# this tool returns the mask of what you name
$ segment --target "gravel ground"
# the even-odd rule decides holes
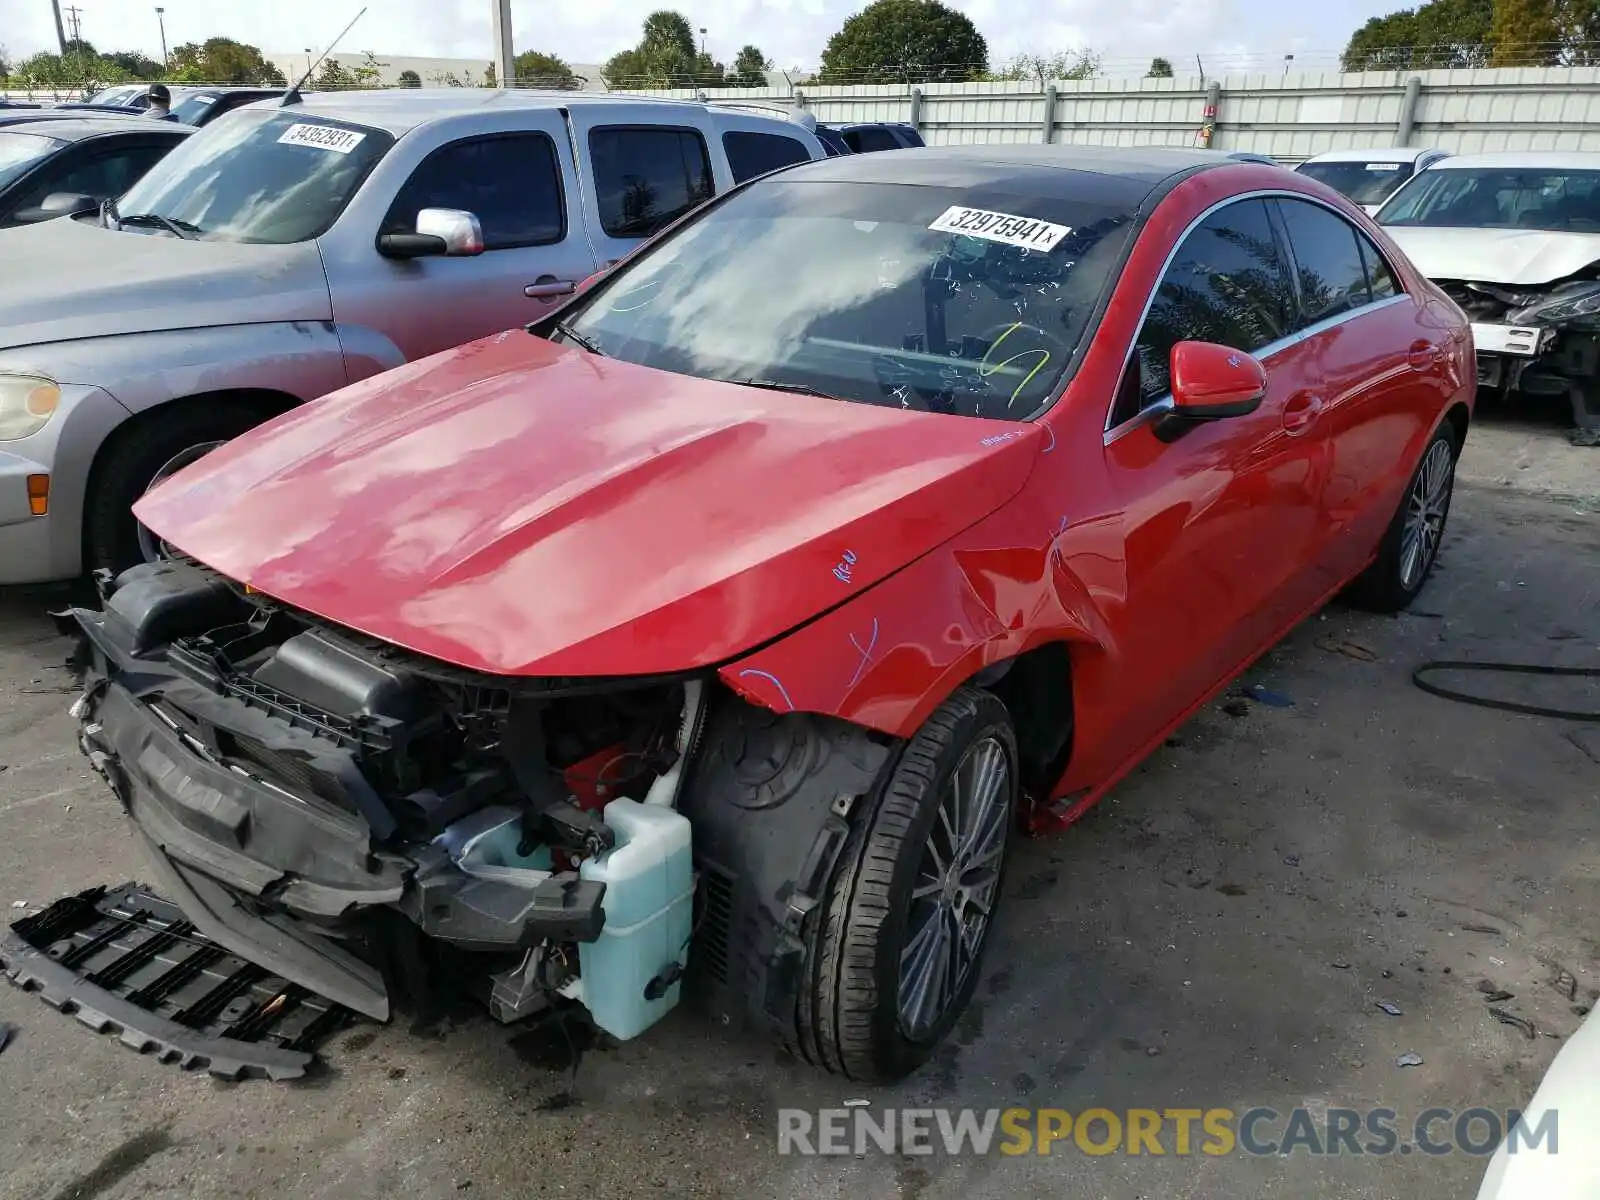
[[[1409,616],[1382,620],[1334,608],[1306,624],[1248,674],[1294,704],[1219,704],[1199,715],[1072,832],[1021,846],[979,997],[948,1049],[904,1086],[871,1096],[876,1105],[1111,1107],[1387,1106],[1410,1115],[1432,1106],[1507,1108],[1525,1102],[1561,1041],[1527,1037],[1487,1015],[1480,979],[1516,994],[1504,1007],[1559,1036],[1578,1026],[1572,1003],[1547,984],[1556,965],[1574,973],[1584,1002],[1600,987],[1599,738],[1586,753],[1574,726],[1444,702],[1411,686],[1410,671],[1422,659],[1463,657],[1593,665],[1600,660],[1600,451],[1568,452],[1553,431],[1499,428],[1475,432],[1440,572]],[[142,1058],[12,988],[0,988],[0,1019],[20,1027],[0,1059],[0,1196],[41,1200],[141,1197],[511,1197],[589,1195],[876,1197],[1457,1197],[1471,1194],[1485,1163],[1470,1157],[1087,1157],[1068,1147],[1047,1157],[806,1159],[776,1154],[777,1109],[834,1107],[866,1093],[812,1073],[759,1042],[730,1041],[683,1013],[633,1044],[585,1056],[575,1074],[555,1065],[545,1039],[473,1018],[428,1037],[400,1025],[351,1028],[330,1042],[328,1071],[306,1084],[220,1083]],[[72,747],[64,650],[31,596],[0,599],[0,906],[141,874],[117,808]],[[1546,702],[1600,706],[1576,687]],[[1529,444],[1547,449],[1520,471]]]

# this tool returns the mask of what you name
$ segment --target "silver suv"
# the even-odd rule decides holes
[[[538,318],[585,279],[703,200],[757,174],[826,155],[813,133],[785,118],[676,101],[487,89],[329,93],[242,107],[195,134],[100,216],[0,232],[0,555],[0,585],[68,579],[88,568],[124,566],[159,552],[128,510],[144,491],[224,441],[292,407],[384,370]]]

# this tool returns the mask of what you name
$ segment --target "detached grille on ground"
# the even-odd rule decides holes
[[[168,1062],[231,1079],[258,1076],[281,1080],[302,1077],[316,1062],[316,1050],[329,1035],[357,1017],[348,1010],[224,950],[199,933],[178,908],[137,883],[110,889],[99,887],[57,901],[38,914],[16,921],[0,943],[0,969],[10,981],[100,1032],[116,1032],[124,1045]]]

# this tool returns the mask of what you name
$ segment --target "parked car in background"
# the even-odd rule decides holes
[[[1329,151],[1306,159],[1296,167],[1297,171],[1331,187],[1360,204],[1370,214],[1375,213],[1390,196],[1417,173],[1449,156],[1448,152],[1439,149],[1408,147],[1377,147]]]
[[[43,121],[54,121],[116,115],[93,110],[73,109],[66,109],[59,106],[30,106],[32,107],[0,108],[0,126],[21,126]]]
[[[1253,152],[1237,151],[1222,151],[1227,157],[1236,161],[1249,162],[1271,166],[1282,166],[1278,160],[1269,156]]]
[[[911,124],[892,122],[858,123],[836,126],[819,123],[813,113],[806,108],[777,102],[741,98],[733,100],[713,100],[707,101],[722,109],[767,113],[793,122],[808,130],[821,142],[828,156],[922,147],[926,144],[918,131]]]
[[[149,106],[148,83],[136,83],[114,85],[100,89],[90,95],[83,97],[80,103],[86,104],[131,107],[143,110]]]
[[[899,149],[924,147],[925,143],[920,133],[910,123],[882,122],[864,122],[843,125],[821,126],[837,136],[854,153],[868,153]]]
[[[193,129],[156,122],[139,123],[83,116],[29,126],[0,128],[0,228],[35,223],[97,208],[101,202],[121,195],[172,149],[193,133]],[[0,251],[0,268],[6,264]]]
[[[782,119],[686,102],[478,89],[311,93],[296,105],[249,105],[195,133],[95,221],[67,219],[0,234],[0,583],[62,579],[90,566],[119,566],[156,552],[128,511],[150,484],[265,419],[361,378],[534,319],[589,276],[712,195],[777,166],[825,155],[808,131]]]
[[[172,118],[182,124],[197,127],[207,124],[233,109],[261,100],[282,97],[287,89],[278,87],[228,86],[212,87],[187,87],[175,86],[170,88]],[[149,108],[148,85],[140,84],[135,88],[131,99],[99,100],[100,96],[109,93],[121,97],[127,89],[108,89],[84,102],[62,104],[58,107],[65,110],[88,110],[127,115],[141,115]]]
[[[1443,537],[1475,388],[1467,322],[1358,209],[1287,171],[1178,150],[1006,145],[840,156],[768,176],[703,206],[542,320],[344,389],[227,445],[150,492],[137,511],[176,556],[105,581],[102,609],[70,615],[94,662],[75,713],[87,757],[117,793],[167,895],[203,933],[256,965],[382,1020],[393,1012],[384,961],[420,962],[407,982],[429,987],[436,952],[506,1020],[574,999],[613,1037],[638,1036],[692,987],[719,1026],[772,1034],[819,1067],[864,1083],[898,1080],[938,1051],[975,994],[1014,829],[1059,830],[1081,815],[1191,713],[1338,589],[1389,612],[1419,595]]]
[[[1502,393],[1566,397],[1574,411],[1574,442],[1600,446],[1600,152],[1506,151],[1444,158],[1408,182],[1380,209],[1377,219],[1423,273],[1438,284],[1471,318],[1480,386]]]

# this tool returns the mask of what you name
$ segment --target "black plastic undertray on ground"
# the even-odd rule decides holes
[[[316,1061],[316,1049],[328,1036],[355,1017],[350,1011],[222,949],[200,934],[177,907],[137,883],[97,888],[55,902],[39,913],[17,920],[0,941],[0,969],[11,982],[99,1032],[113,1032],[131,1049],[228,1079],[259,1077],[281,1080],[303,1077]]]

